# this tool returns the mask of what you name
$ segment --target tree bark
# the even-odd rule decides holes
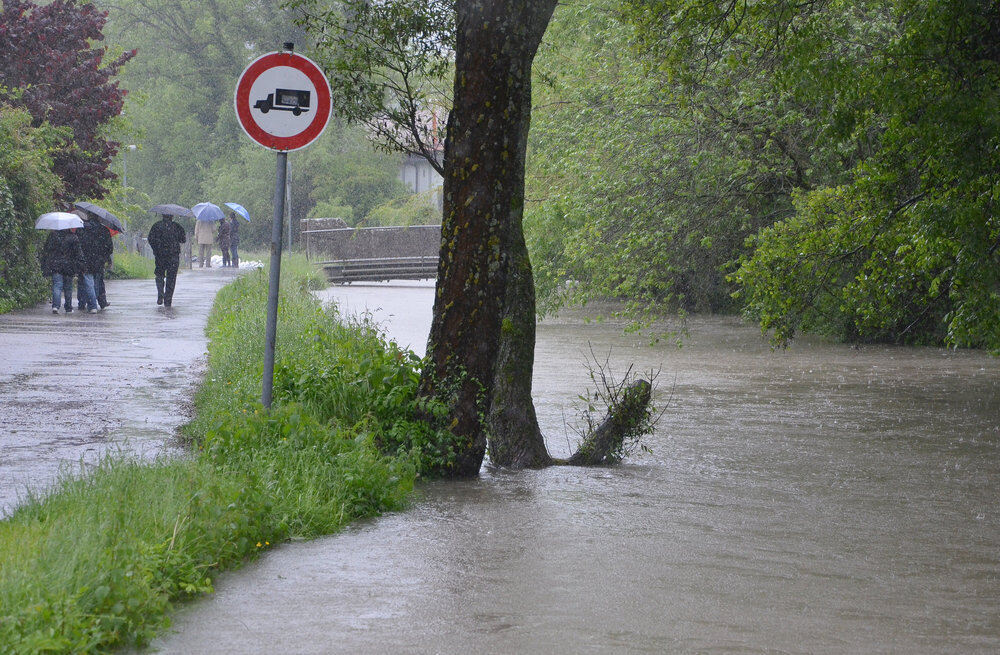
[[[494,385],[492,408],[489,417],[489,453],[491,462],[495,465],[514,469],[543,467],[552,464],[552,459],[547,451],[538,423],[531,395],[532,385],[536,322],[535,291],[531,266],[519,218],[508,231],[511,268],[501,330],[496,379]]]
[[[440,261],[432,324],[428,345],[428,361],[421,380],[421,394],[439,397],[449,409],[450,423],[445,426],[456,436],[454,476],[476,476],[486,451],[487,423],[491,422],[505,311],[531,312],[530,351],[534,349],[534,305],[532,288],[530,307],[508,306],[524,295],[522,260],[515,251],[523,208],[525,150],[530,114],[530,67],[557,0],[457,0],[455,102],[449,117],[445,149],[444,212]],[[533,419],[529,375],[527,405]],[[527,349],[527,344],[517,343],[518,353]],[[532,285],[529,262],[527,269],[527,281]],[[517,279],[517,287],[511,289],[511,279]]]

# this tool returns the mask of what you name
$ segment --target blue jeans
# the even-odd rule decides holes
[[[239,263],[239,258],[238,254],[237,245],[230,245],[230,265],[233,267],[238,267]]]
[[[58,309],[63,298],[64,286],[65,288],[65,308],[68,310],[72,308],[72,282],[74,276],[57,273],[52,273],[52,305],[53,309]]]
[[[98,305],[95,287],[95,275],[87,273],[78,275],[78,287],[77,291],[78,305],[81,310],[86,309],[97,309]],[[70,297],[71,291],[66,294]]]
[[[92,275],[93,279],[93,287],[94,293],[98,306],[102,308],[107,305],[105,284],[104,279],[104,269]],[[84,289],[84,285],[78,285],[77,299],[79,308],[83,308],[85,304]]]

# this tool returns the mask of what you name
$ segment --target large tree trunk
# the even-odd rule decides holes
[[[444,214],[441,251],[433,319],[428,345],[428,362],[421,381],[422,394],[436,396],[447,404],[451,418],[448,427],[457,438],[454,476],[477,475],[487,447],[486,421],[491,421],[505,313],[523,292],[524,279],[518,279],[519,293],[509,287],[513,276],[522,275],[521,258],[510,250],[516,240],[510,226],[516,225],[518,234],[523,210],[524,169],[527,131],[530,118],[530,77],[533,58],[555,6],[556,0],[458,0],[454,105],[449,117],[445,149]],[[531,312],[530,351],[534,352],[534,298],[532,289],[530,307],[516,306],[516,312]],[[527,403],[533,422],[529,374]],[[527,265],[528,285],[533,284]],[[521,352],[527,345],[517,344]]]
[[[552,464],[552,459],[547,451],[538,423],[531,395],[535,341],[536,311],[534,282],[530,261],[524,239],[519,213],[518,220],[507,229],[511,256],[511,266],[501,332],[501,338],[491,412],[489,416],[489,455],[494,465],[512,468],[539,468]]]

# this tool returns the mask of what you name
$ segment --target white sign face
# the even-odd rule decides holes
[[[316,90],[309,78],[300,70],[285,66],[279,66],[264,71],[251,86],[249,96],[252,105],[250,114],[252,118],[263,131],[277,137],[293,137],[305,131],[310,125],[315,117],[315,106]]]
[[[250,64],[240,77],[235,92],[234,101],[237,117],[246,134],[265,147],[280,151],[295,150],[306,146],[319,136],[326,127],[332,107],[329,84],[321,69],[308,58],[288,52],[266,54]]]

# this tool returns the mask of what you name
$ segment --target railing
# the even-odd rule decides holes
[[[376,281],[433,279],[437,275],[438,257],[399,257],[397,258],[349,260],[341,260],[317,263],[324,271],[329,281],[336,283],[344,283],[356,281]]]

